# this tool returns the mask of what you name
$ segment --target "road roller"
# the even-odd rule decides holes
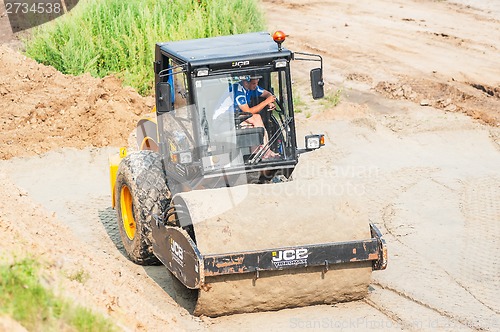
[[[292,52],[283,46],[286,36],[282,31],[273,33],[261,32],[188,40],[157,43],[155,47],[155,108],[138,121],[131,145],[110,158],[111,195],[124,248],[131,261],[144,265],[163,264],[187,288],[197,290],[198,296],[193,315],[214,316],[356,300],[367,296],[372,270],[385,270],[387,263],[387,249],[381,233],[356,203],[356,198],[330,190],[324,179],[296,179],[292,176],[301,154],[317,152],[326,142],[323,134],[308,134],[297,144],[292,91],[291,62],[309,66],[312,98],[317,99],[324,97],[323,60],[320,55],[302,52]]]

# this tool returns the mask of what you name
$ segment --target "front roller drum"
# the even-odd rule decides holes
[[[198,300],[194,311],[195,315],[217,316],[236,313],[278,310],[286,308],[307,306],[317,304],[329,304],[357,300],[366,296],[371,278],[372,267],[370,262],[340,264],[333,266],[327,271],[322,266],[293,269],[260,272],[258,280],[255,274],[237,274],[212,277],[207,277],[203,288],[199,291]]]
[[[198,298],[194,313],[196,315],[216,316],[235,313],[283,309],[289,307],[297,307],[315,304],[328,304],[356,300],[366,296],[372,269],[380,265],[379,260],[384,254],[379,251],[380,239],[374,238],[367,240],[283,248],[260,251],[217,255],[202,255],[186,231],[177,227],[159,226],[153,234],[154,239],[153,243],[154,251],[163,264],[188,288],[199,289]]]
[[[364,240],[283,248],[260,252],[250,252],[239,254],[205,256],[203,261],[205,278],[195,310],[196,315],[217,316],[223,314],[283,309],[290,307],[298,307],[316,304],[329,304],[357,300],[366,296],[371,278],[371,271],[385,269],[387,262],[387,251],[376,225],[370,224],[373,238]]]
[[[173,206],[180,207],[177,226],[160,226],[153,231],[154,252],[176,277],[189,288],[199,289],[198,301],[194,311],[196,315],[216,316],[235,313],[268,310],[278,310],[284,308],[349,301],[362,298],[367,294],[372,270],[385,268],[386,257],[385,246],[376,227],[367,223],[367,217],[353,203],[353,197],[314,195],[307,184],[282,183],[270,185],[252,185],[206,190],[199,190],[178,194],[172,198]],[[189,235],[182,227],[192,227],[196,236],[196,244]],[[273,211],[273,218],[269,218],[269,211]]]

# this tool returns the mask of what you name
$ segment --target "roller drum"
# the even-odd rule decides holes
[[[188,212],[188,217],[179,216],[181,224],[193,223],[197,247],[202,255],[235,253],[286,247],[299,247],[305,245],[371,239],[368,219],[359,207],[355,206],[356,197],[329,192],[325,194],[321,181],[295,182],[257,185],[244,185],[235,187],[193,191],[179,194],[174,197],[175,204],[181,204]],[[232,274],[206,278],[200,290],[195,310],[196,315],[216,316],[235,313],[260,311],[348,301],[359,299],[366,296],[371,277],[372,265],[369,261],[324,266],[288,268],[282,270]]]

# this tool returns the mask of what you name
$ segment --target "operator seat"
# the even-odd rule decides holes
[[[263,144],[264,140],[264,127],[247,127],[245,128],[240,128],[236,129],[236,140],[237,148],[241,151],[243,156],[248,156],[252,154],[253,149]]]

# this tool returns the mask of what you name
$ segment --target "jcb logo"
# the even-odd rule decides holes
[[[184,251],[179,245],[176,241],[172,240],[171,241],[171,249],[172,253],[176,256],[181,260],[183,260],[183,255]]]
[[[274,262],[287,261],[300,260],[307,259],[308,255],[308,249],[302,248],[300,249],[293,249],[285,250],[274,252],[272,254],[272,258]]]
[[[249,61],[248,60],[246,61],[240,61],[232,62],[232,67],[240,67],[249,65]]]

